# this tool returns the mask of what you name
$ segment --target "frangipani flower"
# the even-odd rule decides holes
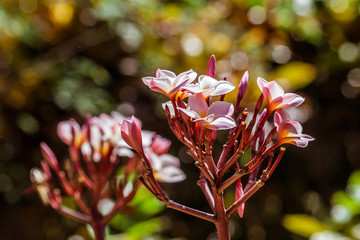
[[[155,179],[161,182],[167,182],[169,183],[183,181],[186,177],[186,176],[180,168],[180,163],[179,159],[169,154],[163,154],[159,155],[153,152],[151,152],[150,148],[147,154],[151,162],[154,172]]]
[[[313,141],[315,139],[307,134],[303,134],[302,131],[303,129],[300,123],[296,121],[291,121],[290,118],[289,114],[284,110],[280,109],[275,112],[274,119],[274,123],[277,128],[278,134],[278,139],[276,143],[274,144],[280,145],[288,143],[289,144],[295,145],[301,147],[305,147],[307,146],[309,141]]]
[[[231,117],[234,111],[234,107],[231,103],[220,101],[214,102],[209,108],[206,102],[201,93],[197,93],[190,96],[188,102],[189,109],[181,108],[177,108],[193,119],[193,121],[206,128],[213,130],[221,130],[230,129],[236,126],[236,124],[232,117]]]
[[[295,107],[299,106],[300,104],[304,102],[304,98],[296,94],[292,93],[285,93],[282,87],[274,81],[268,82],[266,80],[259,77],[257,80],[257,83],[264,96],[267,101],[269,110],[269,112],[271,112],[277,109]]]
[[[191,93],[193,94],[196,93],[202,93],[204,97],[215,96],[226,94],[232,91],[232,90],[236,87],[229,82],[224,80],[219,81],[209,76],[205,75],[201,75],[198,79],[198,82],[194,84],[190,84],[183,87],[181,89]]]
[[[197,75],[197,73],[192,70],[189,70],[180,74],[176,76],[176,74],[170,71],[158,69],[156,73],[156,77],[146,77],[142,78],[143,81],[151,90],[162,93],[170,98],[174,95],[179,91],[181,87],[194,81]]]

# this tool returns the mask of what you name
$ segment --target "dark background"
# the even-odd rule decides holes
[[[255,83],[258,76],[271,80],[277,80],[288,91],[295,91],[307,100],[296,117],[303,121],[304,132],[317,139],[304,149],[289,146],[281,163],[268,183],[247,202],[244,219],[234,217],[231,226],[235,239],[305,239],[283,228],[282,219],[287,214],[302,213],[312,215],[321,220],[328,218],[332,193],[344,188],[350,173],[359,168],[360,140],[360,111],[359,107],[360,61],[359,1],[259,1],[219,0],[215,1],[105,0],[52,1],[48,0],[5,0],[0,2],[0,233],[1,239],[66,239],[81,226],[65,220],[49,207],[44,207],[36,194],[24,195],[24,191],[31,186],[28,173],[32,167],[38,166],[41,159],[39,144],[43,140],[54,149],[59,159],[65,156],[64,147],[56,135],[56,123],[73,117],[80,122],[88,112],[96,115],[117,110],[127,115],[134,115],[142,121],[144,129],[152,130],[174,141],[170,152],[182,159],[182,168],[188,177],[184,182],[164,185],[171,197],[181,203],[206,210],[206,205],[196,184],[197,176],[196,168],[184,153],[184,149],[171,133],[160,104],[167,99],[151,91],[141,82],[141,77],[154,75],[158,67],[180,73],[191,68],[204,75],[209,57],[214,53],[218,61],[218,79],[225,76],[236,85],[245,70],[250,72],[250,84],[246,103],[252,103],[259,92]],[[211,224],[171,210],[165,210],[162,214],[172,222],[162,234],[170,238],[183,237],[190,239],[214,239],[214,229]],[[235,194],[229,193],[226,197],[231,200]]]

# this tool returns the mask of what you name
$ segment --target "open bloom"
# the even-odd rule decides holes
[[[306,134],[303,134],[302,131],[303,129],[300,123],[296,121],[291,121],[290,118],[289,114],[284,110],[280,109],[275,112],[274,119],[274,123],[277,128],[278,134],[278,139],[276,143],[274,144],[280,145],[288,143],[294,145],[301,147],[306,147],[308,144],[308,142],[314,140],[314,138]]]
[[[202,93],[204,97],[212,96],[216,96],[226,94],[232,91],[232,90],[236,87],[229,82],[224,80],[219,81],[209,76],[204,75],[200,75],[198,79],[198,82],[194,84],[190,84],[183,87],[181,89],[188,92],[193,93],[191,94],[198,93]]]
[[[192,70],[189,70],[180,74],[176,76],[176,74],[170,71],[158,69],[156,73],[156,77],[146,77],[142,78],[143,82],[152,90],[156,92],[159,92],[171,98],[174,95],[179,91],[181,87],[194,81],[197,75],[197,73]]]
[[[221,130],[230,129],[236,126],[236,124],[232,117],[234,111],[234,107],[231,103],[220,101],[215,102],[209,107],[201,93],[197,93],[190,96],[188,102],[189,109],[182,108],[178,108],[188,116],[193,119],[193,121],[206,128],[213,130]]]
[[[154,172],[155,179],[161,182],[167,182],[169,183],[182,181],[187,177],[184,173],[180,168],[180,163],[179,159],[169,154],[163,154],[159,155],[154,152],[150,151],[153,149],[148,149],[147,153],[146,153],[151,162]]]
[[[264,96],[267,101],[268,104],[269,112],[271,112],[277,109],[284,108],[296,107],[300,105],[300,104],[304,102],[304,98],[296,94],[292,93],[285,93],[282,87],[274,81],[268,82],[266,80],[259,77],[257,80],[257,83]]]

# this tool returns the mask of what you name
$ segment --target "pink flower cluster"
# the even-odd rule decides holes
[[[41,161],[41,169],[35,168],[31,170],[31,179],[43,202],[52,206],[55,210],[76,220],[90,224],[94,229],[103,229],[107,222],[123,207],[132,199],[136,192],[140,182],[132,177],[145,174],[142,161],[133,151],[126,142],[130,144],[136,150],[140,150],[132,142],[140,143],[143,152],[153,166],[154,176],[157,181],[168,182],[175,182],[183,180],[186,176],[180,169],[180,161],[167,153],[171,143],[168,139],[163,138],[153,132],[145,131],[139,133],[140,124],[129,126],[128,131],[135,133],[132,139],[128,139],[126,135],[122,138],[120,125],[124,129],[129,125],[125,124],[130,120],[117,112],[112,112],[112,115],[102,114],[98,117],[87,116],[85,123],[81,126],[74,120],[59,122],[57,130],[58,136],[68,147],[69,158],[64,161],[64,167],[59,163],[55,155],[45,142],[41,143],[41,150],[45,161]],[[63,205],[61,189],[78,204],[79,210],[70,209]],[[105,214],[100,211],[100,204],[102,199],[110,199],[113,203],[113,208]],[[90,199],[85,197],[84,192],[90,195]],[[122,169],[122,174],[118,175],[118,169]],[[55,183],[60,183],[60,188]]]
[[[293,93],[285,93],[282,87],[274,81],[268,82],[261,78],[256,79],[258,86],[262,92],[258,99],[255,107],[252,111],[252,117],[248,119],[249,114],[247,108],[241,107],[241,101],[245,95],[249,79],[249,73],[245,72],[237,88],[237,99],[235,105],[229,102],[224,101],[226,94],[235,90],[235,86],[225,79],[221,80],[216,80],[216,62],[213,55],[210,59],[206,75],[200,75],[196,81],[197,74],[192,69],[177,75],[171,71],[158,69],[155,77],[143,77],[143,82],[152,90],[166,95],[170,100],[163,104],[170,127],[179,140],[189,148],[188,153],[195,161],[196,165],[199,169],[201,182],[200,186],[214,212],[213,219],[204,213],[186,211],[190,214],[216,222],[219,215],[231,216],[236,209],[242,217],[245,202],[271,175],[282,157],[285,150],[282,146],[287,143],[305,148],[314,138],[302,133],[302,127],[299,122],[291,120],[290,116],[285,109],[297,107],[304,101],[303,97]],[[144,155],[139,136],[141,130],[135,118],[122,127],[123,139],[141,155],[148,169],[151,170],[152,164]],[[223,210],[216,203],[216,194],[220,194],[236,181],[236,198],[234,203],[230,208]],[[228,138],[218,159],[214,159],[213,154],[214,144],[219,130],[229,130]],[[149,179],[143,182],[151,192],[170,207],[177,208],[171,205],[172,201],[168,199],[157,184]],[[238,161],[249,146],[251,150],[251,158],[245,165],[241,166]],[[226,178],[224,174],[230,171],[234,171],[232,177]],[[267,103],[267,107],[263,108],[264,98]],[[269,131],[265,128],[265,124],[271,126]],[[242,177],[246,175],[250,176],[246,180]],[[241,186],[246,182],[245,188]],[[273,159],[277,153],[277,159]],[[212,187],[210,191],[208,183]]]

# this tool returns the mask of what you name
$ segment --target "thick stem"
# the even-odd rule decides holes
[[[215,223],[215,224],[218,234],[219,240],[230,240],[230,236],[228,228],[228,221],[224,222],[226,221],[222,221]]]
[[[94,232],[95,238],[97,240],[105,240],[105,229],[103,225],[99,223],[101,222],[99,221],[94,221],[92,225],[91,223],[91,226]]]
[[[221,193],[219,194],[216,186],[213,186],[212,190],[213,192],[214,197],[215,209],[216,220],[215,224],[218,234],[219,240],[230,240],[230,236],[228,226],[229,222],[229,218],[227,217],[225,208],[223,200],[223,194]]]

